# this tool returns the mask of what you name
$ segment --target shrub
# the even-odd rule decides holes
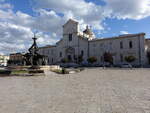
[[[113,57],[111,53],[107,52],[105,52],[103,56],[104,56],[104,61],[109,63],[112,64],[113,64]]]
[[[25,74],[29,72],[26,70],[14,70],[10,73],[13,74]]]
[[[95,57],[89,57],[87,60],[88,62],[93,64],[93,63],[97,62],[97,58]]]
[[[11,74],[11,71],[9,70],[0,70],[0,74],[3,74],[1,75],[6,74],[7,75]]]
[[[68,61],[68,59],[64,58],[62,59],[61,60],[62,63],[67,63]]]
[[[130,63],[134,61],[135,61],[136,58],[133,56],[126,56],[125,59],[126,62]]]
[[[80,64],[83,60],[83,56],[81,55],[79,56],[78,57],[78,61]]]
[[[29,70],[29,74],[33,74],[40,73],[44,73],[44,70]]]

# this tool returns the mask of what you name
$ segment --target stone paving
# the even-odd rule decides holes
[[[0,77],[0,113],[150,113],[150,69],[135,69],[131,70],[125,69],[108,69],[94,68],[92,69],[86,69],[80,73],[74,74],[64,75],[60,75],[50,72],[46,72],[46,76],[26,77]]]

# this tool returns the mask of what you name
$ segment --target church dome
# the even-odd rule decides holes
[[[93,31],[92,33],[91,29],[89,29],[88,25],[85,30],[82,32],[84,33],[91,36],[93,35]]]

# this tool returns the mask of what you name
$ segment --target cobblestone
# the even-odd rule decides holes
[[[46,76],[16,77],[0,77],[0,113],[150,113],[150,69],[135,69],[131,70],[125,69],[106,69],[96,68],[94,69],[86,69],[80,73],[64,75],[60,75],[50,72],[46,72]]]

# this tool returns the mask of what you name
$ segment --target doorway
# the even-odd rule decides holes
[[[68,61],[71,62],[72,62],[72,56],[70,55],[68,55]]]

